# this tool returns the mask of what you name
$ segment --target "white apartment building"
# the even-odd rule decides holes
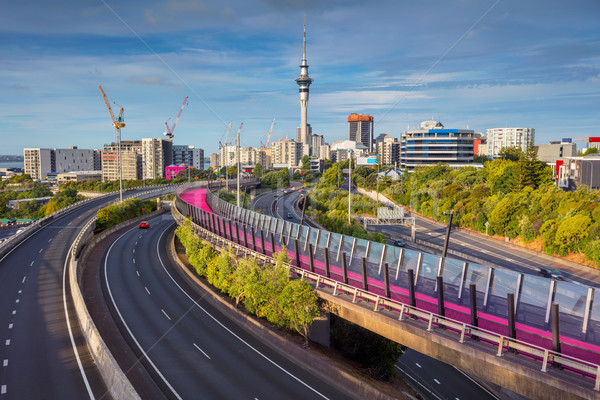
[[[173,159],[172,140],[168,139],[142,138],[141,142],[142,162],[142,175],[143,179],[148,179],[165,178],[166,176],[165,171],[166,167],[173,164]]]
[[[507,127],[505,128],[499,128],[487,129],[487,157],[498,157],[500,150],[505,147],[511,147],[513,146],[519,148],[525,153],[530,142],[535,143],[535,128],[511,128]]]
[[[272,159],[273,164],[280,165],[286,164],[289,167],[294,167],[299,166],[303,155],[303,144],[290,139],[280,139],[279,141],[271,143]]]
[[[121,141],[122,175],[123,180],[137,180],[142,179],[142,145],[140,140],[135,141]],[[119,180],[119,170],[118,143],[113,143],[109,145],[104,145],[104,149],[102,153],[102,171],[103,181],[108,181]]]
[[[392,135],[388,134],[380,134],[375,140],[375,148],[376,154],[380,154],[380,163],[383,165],[397,165],[399,162],[400,148],[400,144]]]

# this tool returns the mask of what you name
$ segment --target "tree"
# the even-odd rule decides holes
[[[253,177],[258,178],[262,176],[263,174],[263,168],[261,164],[259,163],[257,163],[253,171]]]
[[[310,170],[311,168],[310,164],[310,160],[309,156],[305,154],[305,155],[302,156],[301,161],[301,168],[304,170]]]
[[[591,224],[591,219],[588,215],[578,214],[575,216],[563,219],[559,224],[554,239],[554,245],[560,255],[565,255],[570,252],[577,250],[580,242],[588,236],[588,228]]]
[[[508,146],[510,147],[505,147],[501,148],[498,154],[500,158],[507,160],[515,161],[519,161],[520,158],[522,154],[523,153],[521,149],[515,146]]]
[[[319,316],[318,303],[318,298],[313,288],[304,279],[290,280],[282,291],[279,297],[279,301],[283,314],[283,318],[287,326],[293,329],[303,336],[305,340],[305,346],[308,345],[309,328],[314,319]]]

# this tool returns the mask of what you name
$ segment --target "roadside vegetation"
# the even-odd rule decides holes
[[[60,209],[66,207],[83,199],[75,190],[61,190],[54,194],[49,189],[48,184],[33,181],[29,175],[25,174],[12,177],[6,180],[0,181],[0,219],[39,219]],[[40,198],[41,197],[53,197],[44,206],[36,201],[21,202],[14,208],[9,208],[9,200]]]
[[[236,306],[243,305],[246,311],[251,314],[263,318],[277,326],[294,331],[303,336],[307,345],[310,324],[319,316],[318,300],[315,290],[304,280],[290,278],[290,273],[286,265],[289,261],[285,248],[275,255],[275,263],[259,267],[253,258],[237,259],[230,249],[218,253],[207,243],[202,241],[194,234],[190,220],[187,220],[176,229],[176,234],[186,250],[186,254],[190,263],[198,275],[205,278],[210,284],[235,300]]]
[[[565,192],[553,183],[551,168],[538,160],[532,145],[526,153],[516,148],[504,148],[501,158],[485,162],[483,169],[477,170],[473,167],[454,169],[442,164],[420,168],[404,173],[400,181],[383,185],[385,194],[391,199],[423,215],[446,223],[448,217],[442,213],[452,213],[454,226],[512,239],[516,242],[552,255],[567,257],[579,262],[585,262],[596,267],[600,266],[600,207],[598,191],[592,191],[584,184],[575,191]]]
[[[156,200],[143,201],[138,199],[130,199],[112,204],[107,207],[98,210],[97,215],[96,227],[95,231],[96,233],[133,218],[141,216],[152,212],[157,209],[157,205]]]

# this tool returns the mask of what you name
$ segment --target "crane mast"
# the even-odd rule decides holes
[[[123,117],[124,109],[122,106],[120,109],[118,119],[116,119],[112,110],[109,102],[106,95],[103,90],[99,84],[99,88],[102,94],[103,99],[110,115],[115,132],[115,141],[118,147],[117,151],[118,157],[119,182],[120,192],[120,201],[123,202],[122,189],[122,169],[121,146],[121,128],[126,126],[125,125]]]
[[[168,136],[169,139],[172,139],[173,135],[173,132],[180,117],[182,113],[184,107],[188,104],[187,101],[189,97],[190,96],[186,96],[181,107],[177,116],[172,126],[173,127],[169,127],[168,122],[169,121],[165,122],[166,129],[168,129],[164,133],[165,136]]]

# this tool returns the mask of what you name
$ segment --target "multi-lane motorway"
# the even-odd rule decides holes
[[[68,300],[69,296],[64,280],[65,261],[71,244],[85,222],[102,206],[109,200],[93,200],[86,205],[56,220],[39,230],[0,260],[0,399],[79,399],[99,397],[107,391],[91,359]]]
[[[353,396],[327,381],[326,377],[316,376],[296,365],[277,351],[246,332],[203,299],[205,295],[188,286],[174,271],[174,267],[166,256],[167,232],[173,228],[173,220],[167,216],[150,221],[151,229],[141,230],[136,227],[125,232],[114,242],[106,253],[104,263],[104,274],[107,291],[124,329],[134,340],[137,351],[145,356],[167,389],[167,396],[172,398],[237,399],[345,399]]]

